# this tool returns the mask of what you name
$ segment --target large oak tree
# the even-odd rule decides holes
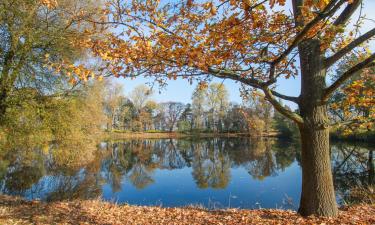
[[[108,2],[104,13],[108,14],[107,19],[92,21],[98,24],[113,25],[113,32],[104,40],[91,40],[90,46],[95,54],[107,62],[106,71],[115,76],[137,77],[142,75],[154,77],[157,82],[164,84],[165,80],[180,77],[190,80],[197,79],[203,85],[213,77],[235,80],[241,83],[245,89],[249,87],[263,91],[266,98],[279,112],[296,123],[300,130],[302,146],[302,191],[299,212],[303,215],[314,215],[336,216],[338,212],[336,203],[330,164],[329,133],[330,122],[327,115],[328,100],[332,93],[355,73],[374,65],[375,53],[363,51],[362,45],[371,40],[375,34],[375,27],[362,34],[358,27],[348,25],[355,12],[363,4],[362,0],[290,0],[291,7],[285,6],[287,0],[211,0],[199,1],[189,0],[183,1],[137,0],[133,1],[117,0]],[[327,72],[350,53],[357,54],[361,59],[358,63],[352,66],[333,82],[327,85]],[[291,77],[301,75],[301,92],[299,96],[288,96],[274,90],[279,79]],[[296,103],[299,109],[297,114],[279,103],[278,98]],[[356,20],[359,26],[364,19],[361,14]]]

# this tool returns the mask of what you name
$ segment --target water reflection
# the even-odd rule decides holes
[[[341,143],[336,145],[332,146],[332,163],[335,186],[336,186],[336,192],[339,198],[339,202],[342,203],[347,200],[345,199],[348,197],[349,191],[352,187],[366,187],[374,184],[374,152],[373,147],[364,145],[346,145]]]
[[[195,139],[130,140],[111,142],[103,142],[98,145],[87,142],[84,147],[76,144],[65,144],[34,147],[9,147],[0,151],[0,189],[2,193],[24,196],[31,199],[36,198],[51,201],[70,199],[89,199],[101,196],[105,199],[115,199],[120,202],[128,202],[136,204],[154,204],[159,201],[168,206],[184,205],[195,203],[206,205],[214,199],[224,206],[231,201],[232,196],[236,196],[238,202],[232,202],[232,206],[250,208],[261,201],[262,207],[280,207],[287,197],[293,199],[294,203],[298,203],[300,189],[299,144],[272,140],[253,140],[245,138]],[[359,184],[364,185],[373,184],[374,176],[373,151],[368,147],[344,144],[334,144],[332,148],[332,162],[336,188],[339,200],[342,201],[350,188]]]

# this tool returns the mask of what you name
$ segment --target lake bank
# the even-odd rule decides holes
[[[182,138],[186,138],[190,137],[199,138],[212,138],[216,137],[220,138],[231,137],[250,137],[250,133],[208,133],[200,132],[202,133],[196,132],[189,133],[185,132],[104,132],[103,137],[105,139],[149,139]],[[266,134],[262,135],[262,137],[277,137],[277,132],[271,132]]]
[[[97,200],[78,200],[63,202],[45,203],[37,201],[27,201],[17,197],[5,196],[0,196],[0,224],[108,224],[324,224],[374,224],[375,205],[358,205],[350,207],[341,208],[339,217],[335,218],[323,218],[313,217],[303,218],[293,211],[287,210],[274,210],[269,209],[251,210],[228,209],[224,210],[208,210],[201,208],[189,207],[179,208],[146,207],[140,206],[122,205],[118,205]]]

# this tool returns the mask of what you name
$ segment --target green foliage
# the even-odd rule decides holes
[[[142,122],[141,122],[137,120],[135,121],[133,121],[132,124],[132,131],[137,132],[143,131],[143,126]]]
[[[179,121],[177,125],[178,127],[178,131],[182,132],[185,131],[189,131],[191,127],[191,123],[190,125],[189,121]]]
[[[71,18],[79,13],[82,17],[91,12],[90,16],[94,15],[95,7],[91,0],[67,1],[59,1],[56,7],[49,8],[40,1],[19,0],[15,1],[11,0],[3,0],[0,6],[0,119],[4,116],[5,112],[12,102],[15,96],[20,96],[19,90],[24,88],[38,91],[40,95],[49,95],[62,92],[64,90],[70,89],[71,85],[66,80],[68,74],[71,81],[76,79],[76,75],[67,69],[85,56],[86,49],[76,44],[88,38],[89,33],[84,32],[86,24],[80,20]]]
[[[10,97],[11,103],[4,117],[3,123],[0,129],[2,130],[2,141],[11,142],[26,142],[36,144],[42,144],[52,140],[59,141],[68,139],[75,140],[86,139],[100,134],[102,125],[104,121],[102,103],[100,97],[102,90],[99,84],[92,84],[83,87],[74,96],[62,97],[46,96],[33,89],[23,89],[16,92]]]
[[[156,130],[148,130],[144,132],[149,133],[161,133],[166,132],[168,131]]]
[[[275,112],[274,120],[273,125],[274,129],[276,129],[278,133],[278,136],[282,138],[289,139],[295,138],[299,133],[297,126],[294,122],[284,117],[284,116],[277,112]]]

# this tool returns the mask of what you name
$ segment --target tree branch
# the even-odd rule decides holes
[[[226,78],[235,80],[253,87],[258,88],[262,88],[265,84],[265,83],[256,79],[242,77],[236,73],[232,72],[232,71],[216,69],[211,67],[209,67],[208,70],[209,73],[216,77],[221,78]]]
[[[333,55],[327,58],[324,62],[325,67],[327,68],[334,64],[336,62],[346,54],[348,53],[356,47],[363,43],[364,42],[375,36],[375,28],[372,29],[366,33],[354,40],[346,46],[337,52]]]
[[[298,104],[299,100],[299,97],[288,96],[277,92],[273,90],[271,90],[271,93],[275,96],[285,100],[294,102]]]
[[[280,102],[277,101],[277,100],[272,93],[272,92],[270,89],[266,88],[262,88],[263,91],[266,97],[266,98],[275,108],[277,110],[282,114],[288,118],[292,120],[298,124],[303,124],[304,122],[301,116],[289,110],[283,106],[282,106]]]
[[[327,101],[330,95],[338,88],[348,79],[357,72],[363,69],[368,68],[369,64],[373,64],[375,59],[375,53],[373,53],[373,54],[363,61],[357,64],[341,75],[341,77],[339,78],[332,84],[327,88],[326,89],[322,99],[323,101]]]
[[[347,7],[346,7],[332,25],[337,26],[344,25],[350,18],[360,5],[362,1],[363,0],[354,0],[352,3],[347,5]]]
[[[332,1],[312,20],[305,25],[304,26],[301,32],[297,34],[293,41],[283,53],[277,58],[273,61],[271,63],[271,67],[274,65],[278,64],[280,62],[291,53],[294,48],[304,39],[306,35],[310,30],[312,28],[316,25],[322,20],[328,17],[333,15],[340,7],[345,1],[346,0],[341,0],[335,5],[333,4],[337,1]]]
[[[215,69],[211,67],[211,68],[208,69],[208,72],[212,74],[214,76],[220,78],[226,78],[235,80],[253,87],[261,89],[266,88],[270,85],[274,83],[274,82],[270,80],[271,81],[264,82],[251,78],[245,78],[231,71]],[[277,92],[273,90],[270,90],[272,95],[273,95],[282,99],[294,102],[298,104],[299,100],[299,98],[298,97],[288,96]]]
[[[209,68],[208,71],[210,73],[214,76],[220,78],[227,78],[238,81],[240,82],[259,89],[263,90],[267,99],[275,108],[277,110],[285,116],[299,124],[303,124],[303,119],[297,114],[293,112],[292,112],[280,104],[275,97],[275,96],[288,100],[296,102],[298,98],[284,95],[278,93],[274,91],[271,91],[268,87],[268,82],[262,82],[258,80],[250,78],[246,78],[242,77],[237,74],[232,72],[232,71],[221,70],[212,68]]]

